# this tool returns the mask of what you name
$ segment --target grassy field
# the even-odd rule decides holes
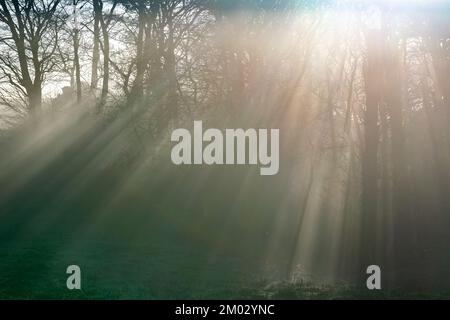
[[[373,292],[344,283],[334,284],[322,284],[313,280],[281,281],[269,281],[256,271],[257,267],[251,262],[229,255],[211,254],[203,250],[196,250],[187,246],[155,242],[130,245],[90,239],[68,245],[70,240],[58,243],[44,236],[6,243],[2,242],[0,249],[0,299],[234,299],[382,299],[391,298],[395,299],[446,298],[450,297],[450,292],[431,293],[400,290]],[[82,290],[67,290],[65,269],[72,264],[80,265],[82,274]]]

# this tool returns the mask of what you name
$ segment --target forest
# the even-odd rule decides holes
[[[0,0],[0,298],[194,299],[235,298],[450,298],[450,1],[441,0]],[[178,128],[190,129],[200,120],[205,128],[268,129],[279,129],[279,170],[273,175],[260,175],[260,165],[175,165],[171,160],[171,133]],[[72,264],[81,266],[84,290],[70,291],[65,288],[66,268]],[[382,290],[366,289],[367,266],[380,265]]]

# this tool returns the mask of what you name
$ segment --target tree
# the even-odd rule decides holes
[[[73,24],[74,22],[73,33],[73,40],[74,62],[74,66],[76,83],[77,103],[81,103],[82,97],[81,73],[80,66],[79,47],[80,37],[80,33],[78,11],[78,0],[73,0],[73,15],[74,19]]]
[[[4,52],[0,53],[1,70],[10,80],[10,84],[19,89],[26,97],[28,101],[28,108],[31,112],[35,112],[41,108],[42,100],[42,86],[45,79],[45,75],[53,70],[55,63],[53,59],[57,46],[59,20],[56,13],[60,0],[48,0],[36,1],[28,0],[24,1],[14,0],[10,1],[0,0],[0,23],[6,24],[11,36],[1,37],[0,42],[3,46]]]

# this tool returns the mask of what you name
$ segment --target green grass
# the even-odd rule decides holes
[[[56,242],[43,238],[12,243],[0,246],[0,299],[234,299],[394,299],[449,298],[449,292],[425,293],[401,290],[385,291],[371,291],[345,283],[333,284],[322,284],[313,280],[281,281],[270,281],[250,268],[250,263],[228,255],[212,254],[202,250],[195,250],[181,244],[175,245],[167,243],[146,243],[130,245],[113,244],[109,241],[84,241],[82,246]],[[71,264],[80,265],[82,272],[82,290],[67,290],[65,269]]]

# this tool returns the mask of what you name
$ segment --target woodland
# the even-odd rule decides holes
[[[185,298],[325,298],[450,297],[450,5],[447,1],[393,0],[0,0],[0,257],[0,298]],[[279,129],[279,172],[261,176],[258,166],[175,165],[171,160],[171,133],[178,128],[192,128],[193,121],[202,121],[205,128]],[[80,266],[86,288],[76,293],[65,290],[65,268],[72,263]],[[383,290],[368,291],[365,286],[368,265],[380,265]]]

